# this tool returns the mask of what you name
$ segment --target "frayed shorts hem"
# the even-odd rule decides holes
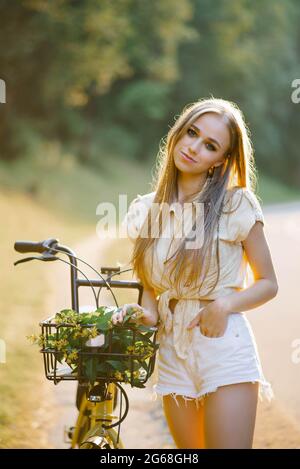
[[[274,398],[274,394],[270,383],[257,378],[255,379],[249,377],[235,381],[222,382],[222,384],[208,386],[201,391],[201,393],[185,392],[184,394],[182,390],[178,391],[162,389],[159,388],[159,385],[154,385],[153,388],[152,400],[156,400],[158,395],[162,398],[167,395],[171,395],[174,399],[178,407],[177,395],[183,397],[185,402],[185,406],[187,406],[187,401],[194,400],[198,409],[199,402],[202,407],[204,404],[204,398],[210,394],[217,391],[219,387],[236,384],[244,383],[249,382],[254,383],[258,382],[260,386],[259,387],[259,398],[261,401],[265,398],[270,402]]]

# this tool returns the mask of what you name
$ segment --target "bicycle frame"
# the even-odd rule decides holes
[[[113,414],[113,399],[107,399],[99,403],[92,403],[84,396],[81,403],[79,412],[71,441],[71,448],[73,449],[77,447],[84,449],[85,445],[90,447],[86,449],[94,448],[96,447],[106,449],[106,444],[108,443],[112,444],[114,448],[123,448],[124,446],[115,429],[105,429],[102,424],[106,423],[111,424],[113,420],[117,418]],[[83,438],[81,438],[81,431],[85,426],[89,418],[90,420],[90,428],[86,433],[83,431]],[[111,382],[108,386],[108,391],[110,395],[113,395],[115,385]]]

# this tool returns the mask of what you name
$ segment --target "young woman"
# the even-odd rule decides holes
[[[185,107],[168,134],[165,143],[160,149],[154,191],[137,197],[132,201],[124,221],[129,237],[134,243],[131,263],[137,278],[142,282],[144,289],[141,311],[143,324],[159,326],[158,380],[154,387],[157,394],[162,396],[163,408],[170,431],[178,448],[252,448],[258,396],[272,399],[272,389],[263,374],[253,332],[244,312],[262,305],[276,296],[278,289],[276,277],[263,228],[264,219],[261,207],[254,193],[255,183],[255,168],[252,146],[242,112],[232,102],[213,98],[200,100]],[[123,310],[113,317],[113,322],[122,321],[128,305],[124,305]],[[246,272],[250,266],[254,281],[250,282]]]

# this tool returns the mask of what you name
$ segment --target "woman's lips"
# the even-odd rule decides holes
[[[185,160],[186,161],[192,162],[196,162],[196,161],[187,155],[183,152],[181,150],[181,154]]]

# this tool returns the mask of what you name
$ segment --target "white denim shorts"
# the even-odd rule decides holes
[[[153,398],[170,394],[174,397],[175,401],[179,405],[176,399],[177,395],[183,396],[185,400],[195,399],[197,407],[199,401],[203,406],[203,400],[206,395],[217,390],[221,386],[247,382],[259,382],[259,397],[262,401],[263,396],[270,401],[273,397],[272,387],[264,378],[255,340],[251,326],[244,313],[229,313],[227,327],[224,336],[213,338],[202,335],[199,325],[193,329],[192,343],[186,359],[178,358],[173,345],[173,335],[172,330],[168,335],[164,332],[161,337],[157,360],[157,383],[153,387]]]

